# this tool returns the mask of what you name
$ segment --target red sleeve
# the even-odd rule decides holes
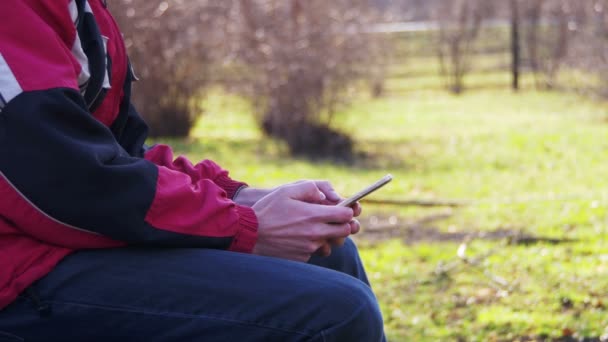
[[[156,145],[145,153],[145,158],[159,166],[163,166],[169,169],[187,174],[191,178],[192,182],[197,182],[203,179],[208,179],[223,189],[227,194],[227,198],[232,198],[239,188],[248,184],[234,180],[229,177],[229,173],[211,160],[205,160],[195,165],[192,164],[187,158],[180,156],[174,160],[173,152],[169,146],[165,145]]]
[[[174,160],[172,149],[166,145],[156,145],[145,153],[145,159],[157,165],[159,170],[158,190],[154,202],[148,213],[147,220],[156,226],[170,227],[175,226],[178,231],[195,217],[199,217],[193,221],[211,221],[207,224],[212,226],[212,219],[220,214],[226,202],[235,207],[239,215],[238,229],[228,250],[244,252],[251,252],[257,240],[257,219],[252,209],[247,207],[237,205],[229,201],[239,187],[247,184],[235,181],[228,177],[228,172],[212,161],[206,159],[195,166],[186,158],[181,156]],[[213,203],[219,200],[220,206],[212,205],[201,207],[200,203]],[[186,185],[195,191],[184,191],[179,189]],[[221,227],[209,227],[211,231],[222,231]]]

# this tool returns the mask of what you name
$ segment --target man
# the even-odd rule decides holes
[[[147,127],[130,103],[131,74],[122,38],[103,0],[4,0],[0,14],[0,341],[376,341],[384,340],[379,309],[352,241],[344,239],[360,230],[356,217],[361,207],[343,208],[332,205],[341,199],[326,181],[303,181],[268,190],[250,188],[234,180],[214,162],[207,160],[195,165],[181,157],[174,160],[170,148],[162,145],[144,149]]]

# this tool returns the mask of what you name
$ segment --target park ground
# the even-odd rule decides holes
[[[264,138],[257,128],[249,106],[241,99],[218,90],[211,91],[205,101],[205,111],[187,140],[163,140],[193,160],[210,158],[231,171],[231,176],[259,187],[270,187],[304,178],[330,180],[339,192],[347,196],[387,173],[394,174],[394,181],[370,198],[377,201],[392,200],[403,204],[364,203],[361,232],[356,238],[384,315],[387,333],[391,341],[526,341],[598,339],[608,333],[608,173],[608,103],[567,92],[545,92],[535,90],[529,75],[520,94],[508,89],[509,77],[506,72],[489,70],[467,78],[471,91],[455,97],[441,89],[441,80],[435,76],[388,78],[386,94],[374,100],[362,92],[333,119],[333,126],[351,134],[361,156],[354,164],[347,165],[289,157],[285,145]],[[453,205],[424,207],[407,205],[411,200]]]

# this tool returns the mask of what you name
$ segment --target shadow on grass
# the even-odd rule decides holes
[[[444,212],[426,216],[413,221],[400,218],[395,216],[383,217],[372,216],[361,222],[363,229],[360,238],[372,244],[378,243],[393,239],[400,239],[409,245],[424,242],[459,242],[473,240],[485,240],[490,241],[503,240],[512,245],[532,245],[540,243],[554,245],[577,242],[573,239],[548,237],[549,236],[540,236],[527,233],[522,229],[516,228],[509,228],[499,227],[490,231],[469,231],[447,232],[440,230],[434,223],[450,218],[453,214],[450,212]]]
[[[557,338],[549,338],[545,336],[540,336],[536,337],[522,337],[514,338],[513,341],[530,342],[594,342],[607,341],[599,337],[575,337],[569,336]]]
[[[167,144],[173,147],[177,153],[212,159],[215,157],[233,153],[233,151],[239,151],[239,157],[245,156],[249,159],[254,159],[258,161],[276,163],[286,165],[294,161],[306,161],[316,164],[327,164],[364,170],[377,170],[396,169],[403,170],[412,169],[415,164],[417,168],[424,167],[424,160],[421,155],[417,153],[417,141],[399,141],[395,142],[377,141],[360,141],[356,143],[354,156],[350,161],[328,158],[307,158],[291,156],[288,149],[284,143],[279,141],[268,139],[215,139],[211,140],[199,139],[180,139],[160,138],[150,142]]]

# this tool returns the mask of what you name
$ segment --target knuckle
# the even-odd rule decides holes
[[[301,191],[308,193],[312,193],[316,191],[318,191],[318,189],[316,185],[313,181],[307,180],[303,181],[297,185]]]
[[[332,187],[330,182],[326,180],[319,180],[316,182],[318,185],[322,185],[323,187],[331,189]]]

